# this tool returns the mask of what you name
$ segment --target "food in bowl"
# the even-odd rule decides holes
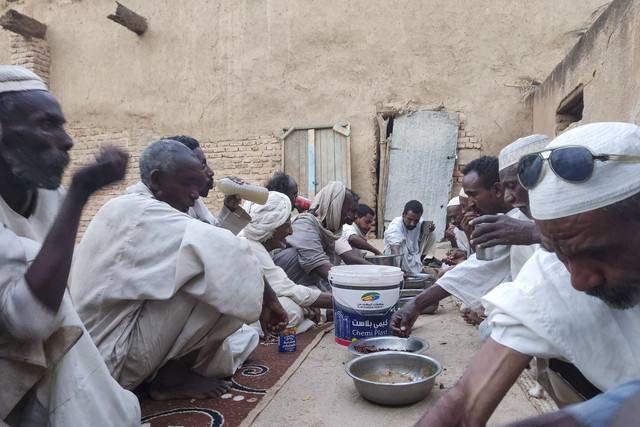
[[[376,337],[367,337],[359,339],[350,343],[348,347],[349,352],[356,356],[360,356],[366,354],[388,351],[404,352],[423,353],[429,348],[428,342],[418,338],[412,337],[404,338],[393,336],[380,336]]]

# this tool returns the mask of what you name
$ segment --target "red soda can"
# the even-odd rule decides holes
[[[301,196],[297,196],[296,201],[296,207],[297,207],[301,210],[302,210],[306,211],[310,209],[311,205],[311,200],[307,198]]]

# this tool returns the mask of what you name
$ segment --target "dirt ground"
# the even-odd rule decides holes
[[[327,333],[298,369],[254,421],[253,426],[333,426],[337,425],[356,426],[390,425],[399,426],[411,426],[459,379],[471,358],[481,345],[477,337],[477,327],[469,326],[460,318],[458,305],[453,297],[442,300],[435,314],[420,316],[414,328],[413,336],[426,340],[431,346],[424,354],[434,357],[443,364],[443,372],[436,378],[436,386],[426,399],[411,405],[396,407],[379,406],[364,400],[356,390],[352,380],[345,372],[345,365],[352,357],[345,347],[335,343],[333,332]],[[519,385],[515,384],[501,403],[489,421],[489,425],[500,425],[513,420],[534,416],[538,414]],[[441,258],[447,249],[440,248],[435,256]],[[375,240],[376,246],[381,243]]]

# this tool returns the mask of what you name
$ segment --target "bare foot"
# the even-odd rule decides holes
[[[467,307],[468,308],[463,308],[461,311],[461,316],[466,322],[467,323],[471,325],[479,325],[482,321],[482,320],[478,314],[474,311]]]
[[[149,396],[154,400],[187,399],[208,399],[218,397],[227,392],[231,387],[232,383],[221,379],[213,378],[208,378],[193,372],[186,366],[174,361],[169,361],[166,365],[161,368],[156,377],[150,384],[149,391]]]

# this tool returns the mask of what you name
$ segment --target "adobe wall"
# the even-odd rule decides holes
[[[629,0],[615,0],[562,61],[556,67],[534,94],[533,101],[533,124],[535,132],[544,133],[552,137],[556,135],[556,111],[566,98],[582,85],[584,106],[582,119],[576,124],[583,124],[601,121],[622,121],[640,124],[640,2]]]
[[[363,202],[375,205],[376,112],[394,109],[429,108],[460,112],[466,117],[459,141],[461,163],[482,154],[497,154],[502,146],[532,131],[531,107],[522,102],[522,93],[529,88],[524,77],[542,78],[561,60],[576,40],[565,33],[579,26],[603,0],[543,0],[533,3],[496,0],[490,2],[437,0],[388,2],[322,0],[301,5],[275,1],[191,2],[184,0],[126,0],[125,5],[148,19],[149,29],[140,37],[106,18],[117,7],[112,0],[49,0],[43,3],[20,0],[2,5],[1,14],[10,6],[48,25],[46,40],[50,53],[50,89],[60,101],[77,144],[73,152],[74,160],[85,160],[105,142],[128,147],[134,160],[126,181],[91,203],[98,203],[137,180],[135,160],[145,145],[162,136],[189,134],[204,143],[206,153],[218,176],[233,174],[260,185],[281,167],[279,140],[285,127],[350,122],[351,128],[352,188],[361,195]],[[0,30],[0,49],[8,45],[9,32]],[[211,198],[206,203],[217,212],[219,199]],[[223,150],[227,145],[238,148],[237,152]]]

